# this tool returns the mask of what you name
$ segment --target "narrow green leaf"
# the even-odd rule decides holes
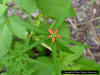
[[[65,41],[73,44],[82,46],[86,48],[92,48],[90,46],[80,43],[76,41],[72,40],[68,38],[65,38],[63,35],[63,38]]]
[[[57,21],[57,19],[55,19],[52,23],[50,27],[50,29],[54,29],[53,28]]]
[[[23,57],[22,59],[29,62],[30,63],[35,63],[39,65],[45,65],[47,64],[42,64],[42,63],[34,59]]]
[[[67,4],[65,8],[65,9],[62,14],[64,14],[60,16],[59,19],[58,23],[55,25],[55,28],[60,29],[60,28],[64,21],[66,17],[67,16],[70,9],[71,8],[72,0],[68,0]],[[66,16],[66,14],[67,14],[67,15]]]
[[[27,52],[28,51],[33,48],[39,44],[40,44],[44,41],[48,39],[40,39],[40,40],[35,42],[29,46],[23,49],[22,52],[23,53]]]
[[[70,43],[74,43],[73,44],[82,46],[86,48],[92,48],[89,46],[84,44],[71,40],[69,40]]]
[[[14,71],[18,62],[18,60],[16,60],[13,64],[13,65],[10,70],[9,69],[8,75],[12,75],[12,74]]]

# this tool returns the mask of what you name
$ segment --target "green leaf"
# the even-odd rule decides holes
[[[63,15],[60,16],[59,19],[58,23],[55,25],[55,28],[60,29],[60,28],[64,22],[64,21],[66,17],[69,17],[67,15],[70,15],[68,12],[69,12],[70,9],[71,7],[72,0],[70,0],[67,2],[67,7],[65,7],[65,10],[64,10]],[[70,12],[70,13],[72,13]],[[66,14],[67,14],[67,15]]]
[[[31,13],[37,11],[37,7],[35,1],[36,0],[16,0],[16,3],[27,12],[29,19],[30,23],[32,23],[32,20]]]
[[[70,39],[70,29],[66,23],[64,23],[60,28],[58,31],[58,33],[61,37],[62,36],[66,37]]]
[[[71,11],[68,11],[68,13],[66,15],[67,18],[70,17],[76,16],[76,13],[73,7],[72,6],[68,9]]]
[[[27,12],[35,12],[37,10],[37,6],[36,5],[35,0],[16,0],[16,3]]]
[[[86,70],[84,69],[85,67],[89,70],[99,70],[100,72],[100,64],[99,64],[96,62],[88,58],[82,57],[79,58],[79,59],[75,61],[75,64],[83,67],[80,69],[84,68],[82,69]]]
[[[75,71],[78,70],[79,72],[80,66],[74,65],[76,66],[72,65],[69,65],[71,66],[64,67],[64,70],[71,70]],[[70,75],[69,73],[68,75]]]
[[[69,38],[70,40],[70,30],[67,24],[64,23],[60,28],[59,30],[58,28],[58,35],[63,36],[66,38]],[[66,41],[62,38],[57,40],[59,41],[59,42],[66,47],[66,46],[70,43]]]
[[[68,60],[73,60],[71,61],[78,59],[82,54],[85,48],[81,46],[75,45],[77,46],[70,47],[69,49],[73,52],[75,53],[73,54],[68,55],[70,56],[66,56],[67,58],[71,58]]]
[[[9,27],[14,35],[21,39],[26,39],[27,37],[26,32],[27,34],[27,31],[25,27],[20,24],[17,24],[19,23],[12,21],[14,20],[10,20],[9,25]]]
[[[7,6],[3,4],[0,4],[0,19],[1,17],[5,12],[7,8]],[[2,11],[2,12],[1,13],[1,11]]]
[[[66,46],[61,43],[57,40],[56,41],[58,49],[68,53],[75,53],[73,52],[69,49],[69,46],[68,48],[66,44]]]
[[[45,30],[43,30],[43,29],[29,23],[30,22],[25,21],[19,17],[15,16],[12,16],[8,19],[13,21],[14,21],[14,22],[27,28],[28,29],[37,33],[43,34],[47,34],[49,33]]]
[[[37,70],[31,75],[35,74],[33,75],[55,75],[54,68],[53,69],[52,59],[47,57],[39,57],[37,60],[37,61],[43,63],[41,64],[46,64],[44,65],[34,64],[33,67],[33,69]]]
[[[71,47],[68,49],[74,53],[75,54],[64,53],[63,51],[62,56],[64,56],[64,60],[63,58],[64,62],[63,64],[70,64],[70,62],[72,62],[77,59],[81,56],[84,50],[84,47],[80,46],[76,46],[78,45]]]
[[[4,15],[2,15],[0,19],[0,26],[1,28],[2,24],[3,26],[6,21],[6,16]]]
[[[2,0],[0,0],[0,5],[2,2]]]
[[[8,46],[9,48],[12,42],[12,34],[9,29],[7,25],[4,25],[4,26],[0,28],[0,58],[4,56],[7,52],[8,50]]]
[[[7,4],[8,2],[12,2],[14,0],[3,0],[3,2],[2,0],[3,4]]]
[[[70,4],[66,4],[68,3],[64,0],[36,0],[37,5],[40,10],[42,10],[43,13],[51,17],[61,17],[65,10],[69,8],[68,12],[69,10],[71,13],[70,8],[72,9],[73,8],[68,5]],[[67,17],[71,16],[73,15],[67,15]],[[71,14],[69,12],[65,14]],[[65,17],[66,17],[66,16],[65,15]]]
[[[80,66],[79,70],[87,70],[85,71],[90,70],[99,71],[99,75],[100,73],[100,64],[99,64],[93,60],[90,59],[85,57],[81,57],[73,63],[75,64],[73,65]],[[91,74],[92,75],[98,75],[96,74]],[[91,75],[89,74],[87,74],[87,75]]]

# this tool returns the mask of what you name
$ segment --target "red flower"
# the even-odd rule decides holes
[[[48,36],[48,38],[52,38],[52,43],[56,42],[55,41],[56,36],[58,38],[63,38],[59,35],[56,35],[58,32],[57,28],[54,33],[53,30],[52,30],[48,28],[48,30],[51,35]]]

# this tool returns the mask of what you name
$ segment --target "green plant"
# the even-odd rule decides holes
[[[26,21],[24,20],[20,17],[13,15],[8,17],[8,12],[7,14],[8,8],[7,3],[13,1],[11,0],[0,0],[0,70],[6,69],[6,72],[0,74],[3,75],[61,75],[61,71],[64,70],[68,70],[69,66],[67,65],[71,65],[74,67],[71,69],[75,70],[79,70],[82,69],[83,71],[86,66],[87,70],[99,70],[100,72],[100,65],[93,61],[89,59],[82,57],[81,56],[85,48],[90,48],[89,46],[79,43],[75,41],[71,40],[70,35],[70,30],[68,26],[65,22],[65,18],[69,18],[70,17],[75,16],[75,12],[71,5],[72,1],[73,0],[68,0],[67,2],[64,0],[14,0],[19,7],[23,9],[23,12],[27,13],[29,19]],[[37,10],[41,10],[42,13],[40,14],[38,18],[35,19],[35,22],[32,22],[33,17],[31,15],[32,12],[36,12]],[[48,57],[46,57],[44,53],[46,51],[43,49],[47,49],[51,51],[51,55]],[[34,57],[35,54],[31,51],[34,51],[34,48],[37,49],[39,55],[36,60]],[[52,23],[47,25],[47,21],[50,17],[53,21]],[[42,21],[41,22],[41,17],[43,17],[43,15],[45,19]],[[74,46],[70,46],[70,44],[74,44]]]

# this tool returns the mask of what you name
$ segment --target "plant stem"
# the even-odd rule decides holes
[[[52,49],[52,54],[54,66],[55,71],[56,75],[62,75],[60,73],[58,60],[57,56],[57,52],[56,43],[54,43]]]

